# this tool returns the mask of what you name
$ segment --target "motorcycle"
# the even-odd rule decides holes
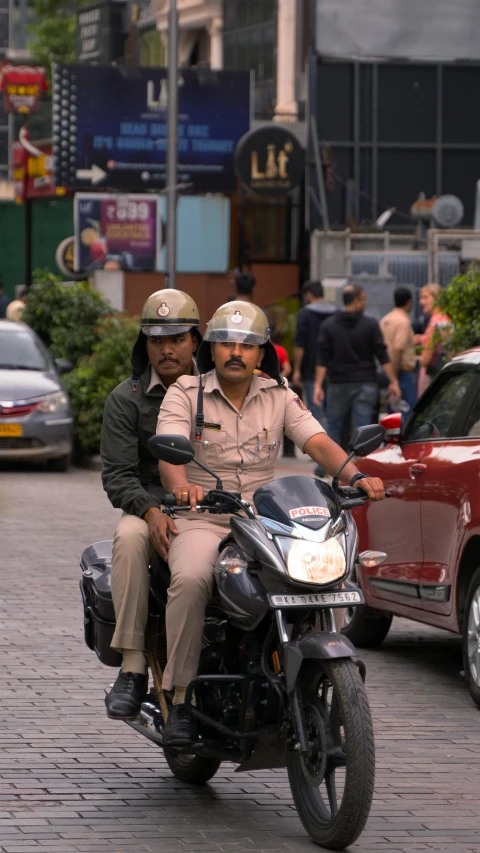
[[[220,479],[209,469],[217,484],[197,507],[197,512],[230,513],[230,528],[219,545],[214,594],[206,610],[199,672],[187,687],[185,703],[197,723],[197,741],[183,749],[164,746],[163,731],[173,696],[162,690],[162,670],[166,662],[165,611],[169,577],[168,566],[159,558],[152,560],[147,652],[153,683],[137,718],[127,724],[162,748],[172,773],[183,781],[201,785],[213,777],[223,760],[237,763],[236,772],[286,767],[296,809],[308,834],[319,845],[340,851],[359,838],[369,814],[373,794],[375,753],[372,722],[365,686],[365,668],[350,641],[335,630],[334,608],[357,607],[365,602],[361,589],[348,580],[358,560],[371,567],[385,560],[385,553],[370,551],[357,555],[358,534],[349,510],[369,500],[362,489],[338,486],[344,462],[330,484],[305,476],[282,477],[255,491],[254,509],[239,494],[225,491]],[[106,665],[120,666],[121,656],[109,647],[115,624],[110,588],[111,541],[92,545],[82,554],[80,586],[84,605],[86,643]],[[148,442],[154,457],[178,466],[195,461],[193,446],[182,435],[154,436]],[[384,428],[373,425],[357,429],[348,459],[369,454],[383,442]],[[166,495],[164,512],[174,516],[191,508],[177,506],[174,495]]]

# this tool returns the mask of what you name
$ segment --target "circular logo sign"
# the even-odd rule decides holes
[[[170,312],[170,309],[166,303],[167,302],[162,302],[158,309],[157,308],[157,313],[159,316],[164,318],[168,316]]]
[[[289,131],[272,123],[244,135],[237,145],[235,152],[235,165],[237,176],[247,190],[255,194],[272,197],[286,195],[299,186],[303,178],[305,158],[304,150],[295,135]]]
[[[243,316],[239,310],[238,310],[234,312],[234,313],[231,317],[231,321],[235,324],[241,324],[243,320]]]

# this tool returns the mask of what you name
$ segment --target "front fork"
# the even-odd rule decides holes
[[[287,695],[294,734],[294,749],[301,754],[305,754],[309,752],[309,743],[304,724],[304,716],[302,710],[301,696],[299,688],[296,684],[292,691]],[[282,644],[286,643],[290,640],[287,627],[282,610],[275,610],[275,615],[279,637]],[[322,611],[322,617],[324,618],[326,630],[330,632],[336,632],[335,622],[332,607]]]

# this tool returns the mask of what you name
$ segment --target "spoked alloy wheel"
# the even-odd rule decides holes
[[[363,830],[370,811],[374,785],[374,751],[373,728],[366,692],[357,667],[351,660],[340,660],[329,663],[312,664],[305,670],[300,683],[304,717],[310,749],[306,756],[292,750],[287,751],[287,766],[292,793],[299,816],[306,830],[315,842],[333,850],[341,850],[354,842]]]
[[[472,698],[480,709],[480,569],[478,569],[472,578],[467,595],[464,618],[463,637],[463,648],[465,675]]]

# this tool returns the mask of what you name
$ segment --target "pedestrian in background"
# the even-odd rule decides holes
[[[419,396],[425,391],[432,379],[440,370],[445,360],[444,340],[452,326],[451,320],[448,315],[443,314],[438,304],[438,300],[441,290],[440,284],[430,283],[421,288],[419,301],[424,314],[430,315],[424,334],[415,336],[414,343],[421,344],[422,348],[420,356],[420,372],[418,382],[418,392]]]
[[[328,435],[340,445],[345,431],[352,419],[354,429],[372,423],[377,414],[379,395],[376,370],[376,359],[380,363],[389,381],[387,394],[390,399],[398,400],[402,397],[399,384],[388,355],[384,340],[377,320],[364,314],[367,305],[366,294],[361,286],[350,284],[343,289],[344,311],[337,312],[323,323],[320,332],[314,394],[314,404],[319,405],[325,399],[324,384],[327,374],[328,381],[326,409]]]
[[[316,405],[313,398],[319,334],[323,322],[335,312],[336,308],[324,300],[324,288],[320,281],[311,280],[304,283],[301,290],[304,306],[298,314],[294,351],[294,365],[292,383],[296,388],[302,388],[304,401],[317,421],[322,422],[324,415],[324,404]]]
[[[17,322],[21,320],[23,313],[25,309],[28,291],[28,288],[25,284],[17,288],[17,293],[16,298],[9,303],[6,309],[6,320]]]
[[[393,370],[398,380],[403,400],[407,403],[410,409],[414,406],[416,399],[416,386],[415,375],[416,359],[414,345],[414,335],[412,325],[409,317],[413,304],[413,297],[411,291],[405,287],[397,287],[394,292],[394,309],[383,317],[380,321],[380,326]]]
[[[235,296],[228,297],[227,302],[236,301],[254,302],[253,293],[256,282],[255,276],[251,273],[247,272],[243,272],[239,267],[234,270],[234,276]]]
[[[4,286],[2,282],[0,282],[0,319],[5,319],[6,315],[6,309],[10,301],[4,292]]]

